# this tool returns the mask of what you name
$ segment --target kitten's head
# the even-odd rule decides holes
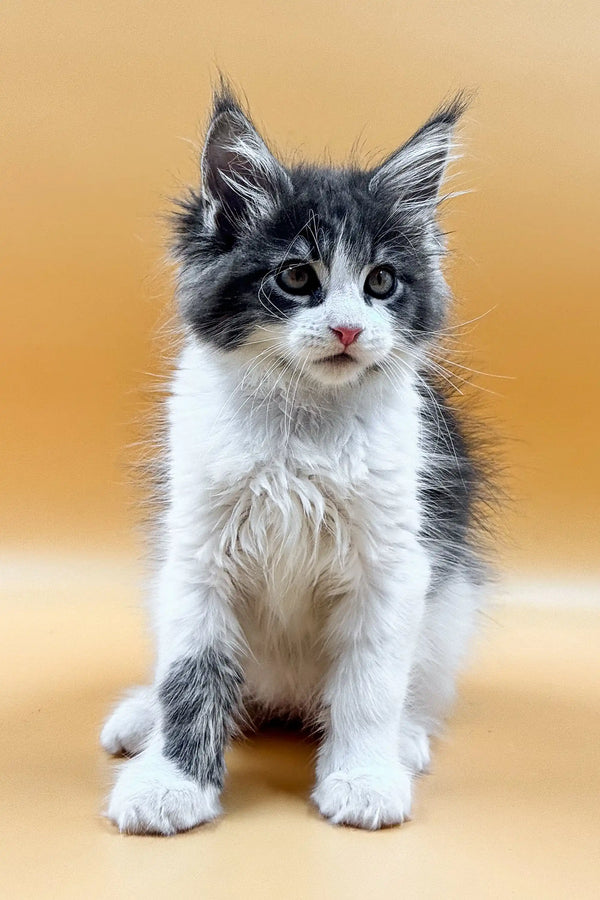
[[[252,362],[253,371],[292,375],[322,388],[351,384],[393,369],[394,360],[409,359],[433,338],[443,321],[449,294],[439,267],[445,246],[435,219],[441,181],[452,150],[453,129],[465,105],[461,96],[438,111],[403,145],[374,169],[285,166],[274,157],[246,114],[227,88],[216,95],[201,162],[202,188],[183,201],[176,222],[181,311],[196,338],[242,364]]]

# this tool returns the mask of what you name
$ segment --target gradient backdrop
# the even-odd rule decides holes
[[[504,456],[514,501],[502,518],[506,569],[541,577],[598,572],[599,429],[598,198],[599,190],[598,31],[593,2],[364,2],[239,2],[65,2],[49,5],[23,1],[4,8],[2,31],[2,318],[0,348],[4,400],[0,466],[2,544],[7,552],[60,560],[73,554],[134,556],[139,550],[125,448],[140,435],[139,419],[165,366],[166,336],[161,334],[171,301],[170,273],[164,262],[168,198],[196,177],[198,144],[217,65],[247,94],[255,118],[279,150],[342,161],[358,139],[359,154],[386,153],[403,141],[447,94],[462,86],[479,91],[463,130],[466,154],[459,185],[475,192],[455,201],[447,219],[454,251],[449,275],[458,298],[457,323],[481,317],[465,330],[471,366],[509,378],[477,377],[479,404],[506,437]]]

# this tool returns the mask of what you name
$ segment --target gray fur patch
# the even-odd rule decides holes
[[[197,657],[184,657],[173,663],[159,690],[165,740],[164,752],[180,769],[203,785],[222,787],[225,773],[224,750],[232,730],[234,718],[239,702],[242,673],[240,668],[227,654],[210,647]]]

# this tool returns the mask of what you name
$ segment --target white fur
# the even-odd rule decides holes
[[[201,786],[194,780],[181,774],[173,762],[166,759],[161,752],[159,743],[150,745],[137,756],[122,765],[110,798],[107,814],[122,832],[134,834],[152,833],[166,835],[174,834],[212,820],[220,814],[219,791],[213,786]]]
[[[156,712],[154,698],[154,692],[151,687],[143,686],[132,689],[121,701],[106,722],[101,732],[100,739],[101,744],[106,751],[114,755],[134,755],[142,750],[153,728],[156,717]]]
[[[341,264],[330,273],[327,302],[315,309],[303,309],[290,320],[256,332],[240,350],[223,354],[189,339],[182,354],[169,401],[170,437],[168,451],[170,498],[164,522],[165,559],[155,590],[154,619],[158,642],[156,680],[159,684],[174,661],[217,642],[243,664],[245,696],[273,710],[298,710],[323,722],[313,801],[330,821],[371,828],[402,822],[411,812],[411,774],[429,765],[428,735],[435,728],[451,695],[453,678],[473,617],[474,597],[471,585],[459,577],[434,604],[428,602],[431,562],[419,539],[421,520],[417,485],[425,460],[419,421],[420,400],[413,381],[411,350],[395,345],[385,303],[366,307],[349,266]],[[128,699],[106,725],[102,741],[109,751],[140,748],[156,718],[148,748],[123,767],[107,812],[122,830],[170,833],[216,816],[219,810],[215,791],[198,787],[163,757],[160,719],[149,694]],[[323,369],[322,358],[337,350],[331,325],[363,327],[359,342],[349,348],[357,360],[338,370]],[[394,358],[393,377],[367,374],[369,366]]]
[[[411,805],[411,784],[409,772],[400,763],[393,766],[377,766],[349,768],[333,772],[319,781],[311,797],[322,814],[334,824],[344,824],[373,830],[388,825],[400,824],[409,817]]]

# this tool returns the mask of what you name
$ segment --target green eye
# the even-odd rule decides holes
[[[312,266],[304,264],[292,265],[282,270],[276,277],[276,282],[279,287],[287,293],[294,295],[301,295],[305,296],[314,292],[319,286],[319,280]]]
[[[367,294],[375,298],[384,299],[390,296],[393,292],[396,286],[396,278],[392,268],[381,266],[373,269],[368,275],[365,281],[364,290]]]

